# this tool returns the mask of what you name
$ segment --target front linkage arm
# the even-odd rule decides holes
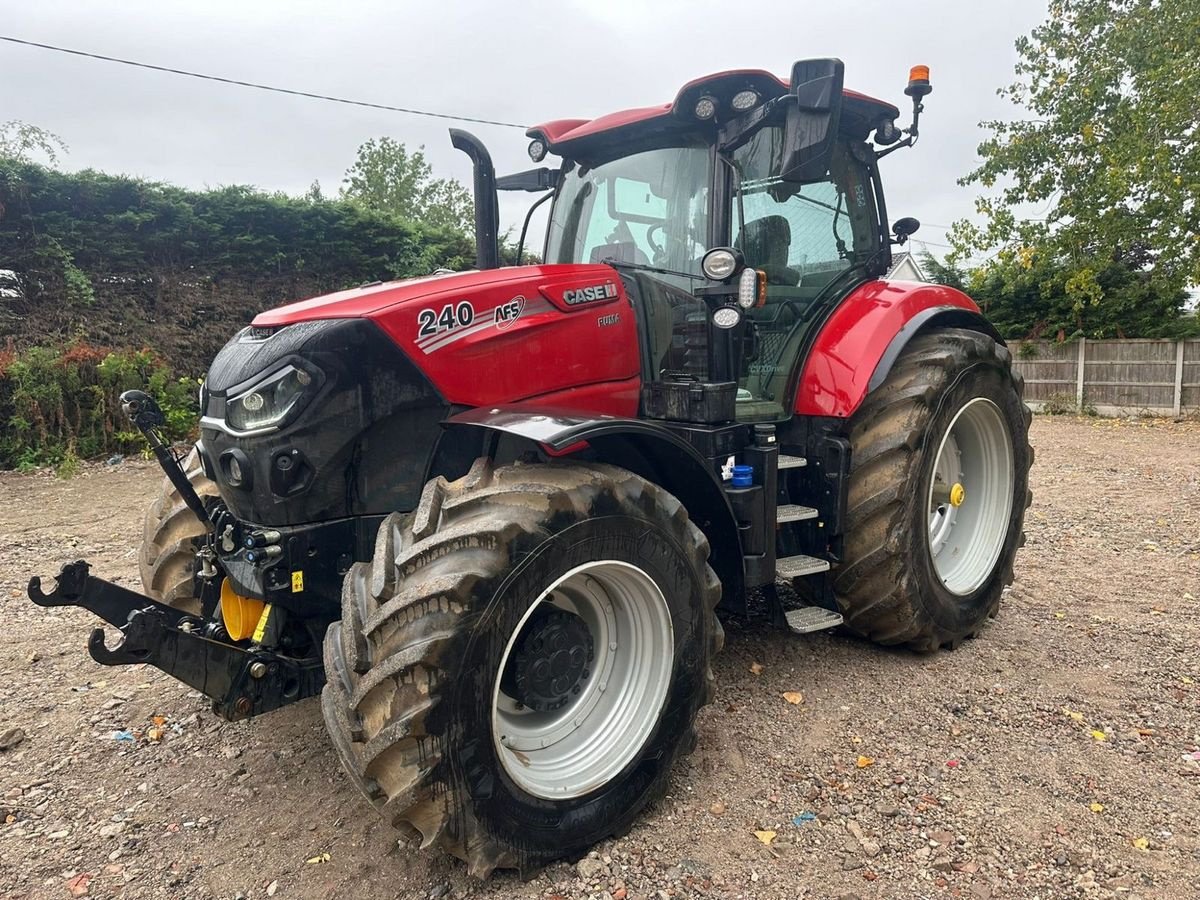
[[[42,590],[40,577],[32,577],[27,588],[30,599],[42,607],[79,606],[92,612],[121,631],[122,641],[113,648],[106,645],[104,628],[93,629],[87,645],[92,658],[102,665],[150,664],[211,698],[215,714],[232,721],[264,713],[320,692],[326,679],[320,659],[297,659],[279,654],[257,642],[242,646],[232,644],[218,622],[187,613],[90,574],[87,562],[78,561],[65,565],[59,573],[56,586],[48,593]],[[130,390],[121,395],[121,404],[130,421],[143,433],[166,476],[210,535],[214,529],[210,513],[160,432],[166,420],[156,400],[144,391]],[[210,541],[198,556],[199,571],[209,585],[219,584]]]
[[[152,396],[142,390],[127,390],[120,395],[120,402],[123,410],[133,425],[142,432],[161,467],[186,504],[195,514],[207,531],[213,531],[213,526],[203,502],[194,489],[187,475],[165,441],[160,431],[166,420],[161,408]]]
[[[77,561],[63,566],[54,589],[43,593],[40,577],[32,577],[27,588],[30,599],[41,607],[78,606],[87,609],[121,630],[123,641],[114,648],[107,647],[103,628],[93,629],[87,645],[92,658],[102,665],[150,664],[213,699],[213,712],[231,721],[264,713],[319,693],[326,681],[320,659],[298,660],[279,655],[256,645],[246,649],[205,636],[203,621],[123,587],[90,575],[87,562]]]

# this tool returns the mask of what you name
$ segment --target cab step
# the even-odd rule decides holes
[[[776,563],[776,573],[778,578],[788,579],[827,571],[831,568],[830,561],[804,555],[798,555],[779,559]]]
[[[780,470],[803,467],[807,465],[807,458],[787,455],[781,453],[778,457],[777,468]]]
[[[819,514],[815,508],[793,504],[786,504],[777,506],[777,523],[781,524],[816,518]]]
[[[835,627],[843,623],[843,618],[841,614],[821,607],[807,606],[786,611],[784,615],[788,626],[792,632],[799,634],[809,633]]]

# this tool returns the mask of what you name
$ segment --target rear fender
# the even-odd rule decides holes
[[[1002,342],[998,333],[970,297],[949,286],[903,282],[872,281],[860,286],[838,306],[818,335],[801,371],[794,410],[798,415],[849,418],[868,395],[884,381],[905,346],[918,334],[937,327],[961,327],[980,331]]]
[[[693,522],[707,537],[711,549],[709,562],[722,583],[722,606],[739,612],[745,608],[743,558],[735,520],[718,474],[705,458],[672,431],[653,421],[570,413],[548,408],[541,409],[523,404],[473,408],[450,417],[443,423],[446,428],[430,475],[444,474],[441,461],[455,460],[457,464],[486,445],[480,434],[506,435],[530,442],[552,457],[567,458],[575,455],[625,468],[664,488],[682,502]]]

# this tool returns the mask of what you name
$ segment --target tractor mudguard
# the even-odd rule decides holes
[[[999,335],[970,297],[949,286],[877,280],[861,285],[840,304],[822,328],[803,366],[797,389],[794,410],[797,415],[849,418],[871,391],[883,382],[906,344],[919,333],[931,327],[959,327],[980,331],[1002,343]]]
[[[709,561],[721,581],[723,592],[722,607],[737,611],[745,606],[742,550],[736,521],[718,472],[721,460],[709,459],[675,431],[655,421],[565,411],[548,404],[543,408],[532,402],[473,408],[453,415],[442,423],[452,434],[455,429],[483,429],[536,442],[550,457],[566,457],[587,451],[589,458],[623,467],[666,489],[685,506],[691,519],[709,540],[711,555]],[[455,442],[443,439],[437,456],[453,456],[446,446]]]
[[[708,471],[704,457],[676,434],[654,421],[570,412],[523,403],[486,407],[476,407],[449,417],[443,424],[448,427],[467,425],[503,432],[541,444],[551,456],[568,455],[573,446],[612,434],[645,435],[674,444],[679,452],[703,467],[715,483],[716,475]]]

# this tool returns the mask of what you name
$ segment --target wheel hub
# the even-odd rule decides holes
[[[504,673],[502,687],[519,703],[537,712],[551,712],[564,706],[573,696],[578,695],[589,676],[594,656],[594,639],[585,622],[577,615],[562,609],[540,609],[536,620],[528,623],[522,632]]]
[[[936,454],[929,493],[929,547],[937,576],[951,593],[965,595],[979,588],[986,580],[1002,553],[1012,508],[1015,473],[1010,429],[999,408],[990,400],[978,396],[966,403],[951,422]]]
[[[674,661],[673,623],[666,597],[654,579],[639,567],[620,560],[596,560],[573,568],[548,585],[517,624],[499,662],[492,697],[492,733],[494,746],[507,776],[531,795],[553,801],[582,796],[613,780],[640,751],[652,733],[669,691]]]

